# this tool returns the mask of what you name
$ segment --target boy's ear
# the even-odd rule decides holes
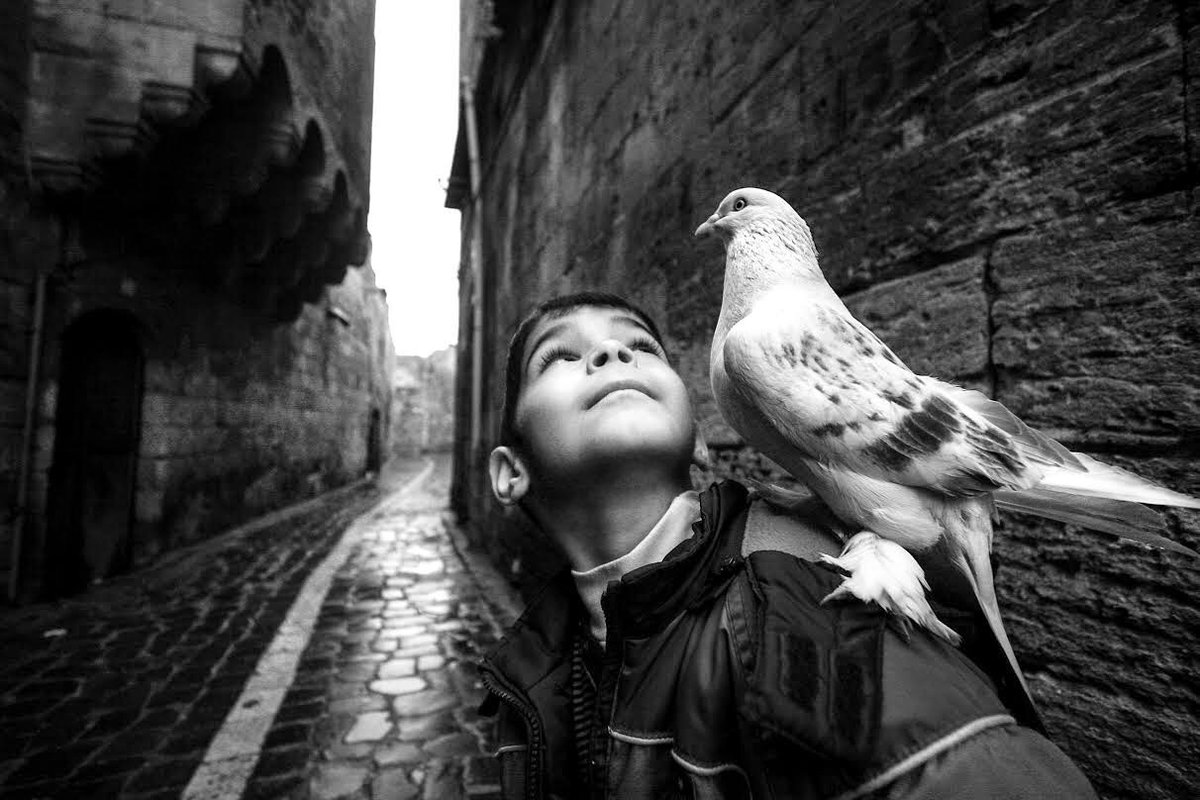
[[[522,499],[528,490],[530,483],[529,473],[520,455],[512,448],[505,446],[498,446],[489,455],[489,475],[495,497],[503,505],[513,505]]]
[[[701,469],[706,470],[711,468],[711,461],[710,452],[703,434],[699,420],[694,420],[694,443],[692,457],[692,463]]]

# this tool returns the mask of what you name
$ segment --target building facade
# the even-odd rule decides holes
[[[384,456],[390,412],[391,348],[386,303],[366,262],[374,0],[310,1],[229,0],[91,4],[56,0],[15,0],[0,10],[0,465],[0,489],[11,512],[0,517],[0,562],[10,600],[67,594],[270,509],[355,479]]]
[[[451,451],[454,439],[454,404],[456,357],[456,348],[452,346],[424,356],[397,356],[393,381],[392,450],[395,455],[410,456],[425,453]]]
[[[1129,2],[750,2],[465,2],[463,6],[461,125],[447,204],[464,211],[455,508],[502,563],[533,584],[558,565],[522,519],[501,514],[486,485],[486,455],[497,439],[506,344],[521,316],[542,299],[578,289],[615,290],[649,309],[663,329],[675,364],[690,385],[720,477],[779,473],[723,424],[712,403],[707,374],[709,340],[721,302],[723,253],[691,233],[735,187],[762,186],[789,199],[811,224],[827,278],[852,309],[915,370],[981,389],[1063,442],[1193,494],[1200,493],[1199,211],[1200,17],[1190,4],[1155,0]],[[1188,558],[1012,515],[999,522],[995,543],[998,590],[1008,629],[1054,735],[1108,797],[1179,797],[1200,782],[1199,685],[1193,668],[1200,567]],[[1200,543],[1200,515],[1164,512],[1171,536],[1195,549]]]

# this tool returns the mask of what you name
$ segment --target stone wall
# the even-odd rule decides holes
[[[67,278],[50,283],[30,499],[34,511],[46,507],[54,446],[62,337],[71,323],[98,309],[127,311],[141,329],[145,363],[133,530],[133,566],[143,563],[165,550],[189,543],[251,517],[358,478],[366,469],[372,410],[380,412],[377,447],[386,441],[390,407],[390,375],[386,367],[392,357],[386,307],[369,266],[349,271],[341,285],[329,287],[321,303],[305,305],[295,321],[275,322],[162,263],[136,255],[86,256]],[[10,489],[20,460],[15,457],[25,382],[13,379],[5,403],[5,489]],[[35,514],[23,562],[28,592],[34,592],[47,569],[44,519]],[[7,307],[22,311],[11,332],[28,334],[33,277],[27,273],[4,285]],[[6,335],[6,342],[25,347],[28,335]]]
[[[29,84],[30,26],[31,0],[18,0],[0,6],[0,498],[0,577],[7,579],[11,571],[13,534],[19,522],[18,495],[19,474],[24,457],[24,424],[33,296],[32,285],[15,266],[22,257],[43,258],[57,250],[58,232],[54,224],[31,213],[22,144],[24,131],[25,106]]]
[[[534,583],[557,565],[521,520],[500,515],[485,486],[483,460],[498,431],[505,345],[521,315],[542,298],[582,288],[610,288],[637,300],[655,315],[696,400],[721,475],[775,472],[719,421],[707,384],[708,340],[720,305],[722,257],[719,246],[690,235],[729,190],[750,184],[772,189],[790,200],[812,225],[825,273],[853,310],[915,369],[985,390],[1067,445],[1200,495],[1199,212],[1197,206],[1200,15],[1191,4],[1155,0],[1071,2],[704,2],[558,3],[542,16],[501,5],[495,19],[500,38],[463,42],[477,50],[486,282],[485,441],[474,453],[463,438],[470,406],[461,405],[455,503],[497,557]],[[1056,740],[1079,762],[1105,797],[1184,797],[1200,784],[1200,681],[1194,668],[1200,567],[1185,557],[1013,516],[1000,522],[995,542],[1000,600],[1012,639]],[[1163,515],[1177,541],[1200,548],[1200,514],[1170,511]],[[464,262],[469,262],[469,214],[464,213]]]
[[[6,180],[18,174],[20,166],[18,143],[20,142],[25,98],[28,90],[29,24],[29,0],[13,0],[0,7],[0,151],[4,156],[4,162],[0,167]]]
[[[336,151],[342,155],[350,185],[366,187],[369,178],[374,62],[374,0],[248,0],[247,13],[251,18],[249,40],[253,46],[278,45],[287,54],[294,77],[297,104],[319,116],[326,124],[336,142]]]
[[[386,300],[369,265],[347,270],[366,258],[365,220],[369,172],[374,0],[295,4],[226,0],[198,12],[193,3],[163,2],[143,14],[120,4],[73,14],[62,2],[5,3],[0,18],[0,341],[0,578],[20,601],[83,587],[65,578],[89,543],[97,507],[118,521],[104,529],[121,554],[104,563],[119,571],[263,513],[358,478],[385,457],[391,411],[391,347]],[[118,475],[106,441],[68,450],[63,433],[81,418],[68,403],[72,337],[81,325],[100,333],[129,329],[136,341],[138,374],[122,387],[97,370],[83,403],[101,419],[126,418],[110,409],[133,397],[130,475]],[[235,56],[226,76],[178,86],[153,77],[193,80],[191,69],[175,70],[177,57],[213,65],[222,53]],[[36,371],[30,357],[39,275],[46,290]],[[107,75],[112,81],[83,84],[50,68],[68,53],[80,75]],[[32,383],[35,397],[33,439],[28,458],[22,449],[27,390]],[[166,98],[191,103],[188,114],[167,116]],[[128,503],[112,501],[122,480],[132,486]],[[26,503],[18,509],[18,484],[28,475]],[[171,50],[177,38],[205,56]],[[223,24],[218,43],[204,26]],[[107,152],[95,142],[121,142]],[[46,97],[62,88],[58,104]]]

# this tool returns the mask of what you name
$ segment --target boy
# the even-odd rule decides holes
[[[509,348],[501,445],[490,454],[489,473],[498,501],[520,507],[563,550],[573,570],[551,583],[481,667],[491,709],[499,711],[497,737],[505,797],[722,798],[767,797],[1095,797],[1084,777],[1051,742],[1018,723],[999,700],[992,682],[961,653],[918,629],[907,638],[880,608],[855,602],[820,604],[842,577],[818,561],[820,553],[839,554],[833,521],[817,502],[788,515],[774,513],[731,480],[697,493],[690,489],[689,467],[701,449],[686,388],[667,360],[658,330],[646,313],[613,295],[579,294],[543,303],[520,325]]]

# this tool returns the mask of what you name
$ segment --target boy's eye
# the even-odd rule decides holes
[[[570,361],[577,360],[578,356],[571,350],[565,347],[557,346],[544,351],[539,360],[539,371],[543,370],[555,361],[561,359]]]
[[[636,351],[647,352],[660,357],[664,356],[664,352],[661,346],[651,338],[639,338],[632,340],[629,344],[630,348]]]

